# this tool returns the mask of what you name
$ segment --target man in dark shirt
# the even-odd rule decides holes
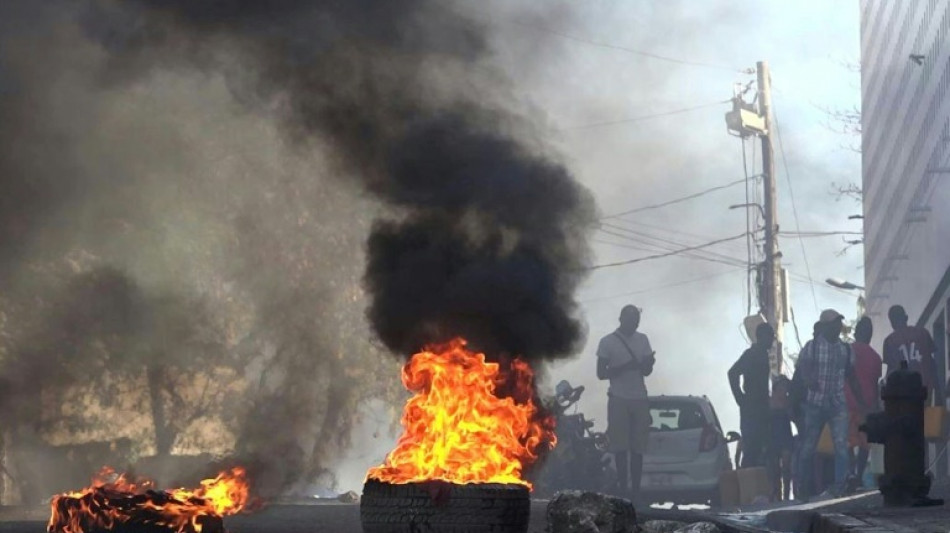
[[[935,344],[928,330],[920,327],[908,325],[908,317],[903,307],[899,305],[894,305],[889,309],[888,316],[894,331],[885,339],[883,347],[883,361],[887,366],[887,375],[900,368],[901,361],[907,361],[909,370],[916,371],[920,373],[929,394],[937,393],[938,405],[942,398],[942,391],[937,379],[936,362],[934,358]]]
[[[728,372],[729,382],[736,401],[740,408],[740,423],[743,453],[742,467],[764,466],[770,426],[769,391],[769,378],[770,370],[769,351],[774,342],[775,334],[774,330],[767,322],[756,327],[756,342],[746,350]],[[740,389],[740,376],[743,380]]]

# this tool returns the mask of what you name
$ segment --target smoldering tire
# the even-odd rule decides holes
[[[528,527],[530,512],[529,490],[524,486],[499,484],[469,484],[465,485],[440,482],[397,484],[368,480],[364,486],[360,510],[363,533],[406,533],[429,532],[452,533],[525,533]]]

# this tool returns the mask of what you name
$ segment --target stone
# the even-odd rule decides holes
[[[361,497],[356,492],[352,491],[348,491],[348,492],[341,494],[337,497],[338,501],[345,503],[359,503]]]
[[[547,507],[547,516],[549,527],[549,533],[641,533],[637,524],[635,508],[630,501],[615,497],[597,493],[578,491],[560,491],[552,498]]]
[[[714,524],[710,522],[698,522],[683,527],[675,531],[674,533],[721,533],[721,530]]]
[[[665,520],[652,520],[646,522],[642,527],[644,533],[672,533],[687,525],[686,523],[677,521]]]

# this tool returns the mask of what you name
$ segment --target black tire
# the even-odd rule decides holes
[[[462,485],[439,482],[392,484],[369,480],[365,483],[360,505],[361,520],[364,533],[523,533],[527,531],[530,515],[530,502],[528,488],[518,485],[488,484],[472,484]]]

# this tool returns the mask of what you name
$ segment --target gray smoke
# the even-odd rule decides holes
[[[259,107],[276,106],[286,128],[299,140],[327,143],[342,160],[341,172],[361,181],[381,199],[400,208],[400,218],[377,223],[370,238],[366,284],[371,294],[370,321],[386,346],[407,355],[427,344],[463,334],[484,349],[514,353],[533,358],[571,354],[582,334],[572,298],[588,255],[584,238],[593,214],[589,197],[564,168],[517,139],[510,114],[450,95],[447,102],[434,96],[443,89],[424,71],[426,63],[473,64],[486,52],[485,39],[478,25],[447,8],[426,0],[387,2],[285,2],[266,7],[258,2],[235,1],[206,3],[139,0],[117,17],[129,31],[117,38],[114,25],[89,29],[109,41],[120,73],[160,66],[173,58],[191,57],[195,68],[224,68],[215,58],[224,49],[239,55],[246,70],[231,82],[234,90]],[[101,10],[92,20],[103,21]]]
[[[232,414],[238,453],[261,463],[260,472],[282,471],[271,483],[280,487],[321,473],[332,450],[345,443],[359,400],[370,394],[392,394],[396,374],[374,376],[374,354],[360,325],[359,269],[364,263],[369,323],[388,349],[406,356],[426,344],[462,334],[493,355],[515,354],[538,360],[570,355],[583,335],[572,296],[587,263],[586,233],[593,218],[592,201],[521,117],[499,104],[494,77],[481,75],[489,52],[483,27],[449,7],[429,0],[367,1],[89,1],[74,3],[13,1],[0,6],[0,89],[7,95],[0,104],[0,223],[0,266],[12,282],[6,303],[33,333],[55,325],[56,312],[29,313],[27,302],[39,298],[47,309],[72,293],[48,281],[104,271],[118,281],[87,297],[122,302],[124,293],[149,294],[164,302],[197,302],[170,308],[186,318],[203,308],[216,347],[253,376],[246,407]],[[158,345],[147,320],[137,328],[77,332],[94,339],[111,335],[138,346]],[[34,374],[43,357],[26,365],[9,365],[8,380]],[[14,361],[30,361],[29,335],[12,342]],[[386,216],[369,225],[376,212],[358,191],[367,191],[385,204]],[[59,387],[78,377],[64,372],[55,382]],[[127,355],[122,343],[111,350]]]

